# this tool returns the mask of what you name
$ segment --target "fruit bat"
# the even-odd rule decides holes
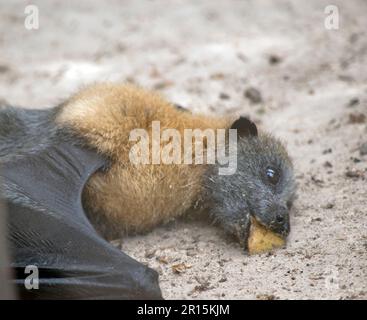
[[[113,246],[99,235],[89,221],[83,208],[81,198],[83,189],[90,176],[106,165],[106,160],[95,152],[84,147],[64,142],[50,146],[40,152],[36,152],[2,164],[0,175],[2,198],[5,203],[7,211],[8,248],[10,253],[10,264],[12,275],[10,281],[15,287],[19,298],[26,299],[162,299],[157,272],[136,261]],[[25,272],[27,266],[36,266],[38,270],[38,289],[26,289],[25,282],[29,275]]]
[[[161,298],[156,273],[126,256],[98,235],[108,231],[145,232],[190,210],[205,211],[225,230],[236,237],[248,253],[264,252],[283,245],[289,230],[289,213],[295,192],[292,165],[286,150],[279,141],[267,134],[258,134],[256,124],[243,116],[233,122],[228,118],[193,115],[170,103],[156,94],[131,85],[101,84],[86,88],[56,107],[46,110],[27,109],[0,106],[0,163],[2,170],[3,197],[8,207],[11,265],[14,269],[15,282],[22,297],[31,298]],[[152,121],[159,119],[164,126],[182,130],[189,128],[236,129],[238,141],[236,175],[218,175],[219,162],[212,166],[134,166],[127,158],[130,151],[130,133],[138,127],[150,132]],[[28,265],[39,267],[40,281],[38,290],[28,290],[24,284],[29,278],[24,274]]]

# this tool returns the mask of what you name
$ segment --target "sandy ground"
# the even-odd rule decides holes
[[[328,1],[170,1],[107,1],[103,3],[98,1],[31,1],[39,7],[40,25],[38,30],[26,30],[24,26],[24,1],[0,0],[0,99],[16,105],[31,107],[45,107],[55,105],[84,84],[104,80],[128,80],[161,91],[170,99],[197,112],[250,115],[264,129],[285,140],[294,161],[299,186],[298,197],[292,215],[292,231],[286,248],[269,254],[247,256],[218,229],[203,220],[184,219],[159,228],[146,235],[122,239],[122,250],[159,271],[164,298],[305,299],[367,299],[367,155],[362,155],[360,148],[367,140],[367,3],[363,1],[332,1],[340,10],[340,30],[327,30],[324,26],[324,9]],[[258,89],[262,97],[262,103],[252,104],[244,93],[250,86]],[[172,266],[183,263],[188,268],[177,274]]]

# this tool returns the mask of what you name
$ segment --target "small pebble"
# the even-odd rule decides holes
[[[324,206],[322,207],[325,209],[331,209],[335,206],[334,205],[333,203],[328,203]],[[321,222],[321,219],[320,220]]]
[[[5,73],[10,71],[10,67],[9,67],[6,65],[0,65],[0,73]]]
[[[363,177],[363,172],[362,172],[358,170],[347,170],[345,174],[346,177],[351,178],[359,178]]]
[[[348,107],[353,107],[359,104],[360,102],[360,100],[358,98],[354,98],[350,100],[348,104]]]
[[[219,98],[223,100],[229,100],[230,98],[230,96],[228,94],[224,93],[220,93]]]
[[[270,65],[275,65],[280,63],[281,61],[282,63],[282,60],[279,56],[275,55],[270,55],[268,60]]]
[[[146,250],[145,254],[145,258],[148,258],[149,259],[154,257],[157,250],[155,249],[149,249],[147,250]]]
[[[351,113],[353,114],[349,114],[349,123],[354,124],[361,124],[366,122],[366,116],[362,113]]]
[[[258,104],[262,102],[263,101],[262,96],[259,90],[253,87],[249,87],[251,88],[246,89],[244,94],[246,98],[250,100],[250,102],[254,104]]]
[[[360,146],[359,151],[361,156],[367,155],[367,142],[364,143]]]
[[[331,168],[334,166],[330,163],[332,162],[326,161],[325,161],[323,165],[325,168]]]
[[[327,154],[332,153],[332,148],[328,148],[324,150],[323,150],[322,154],[325,154],[323,155]]]

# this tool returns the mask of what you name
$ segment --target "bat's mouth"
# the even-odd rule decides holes
[[[252,225],[254,221],[261,226],[269,231],[282,238],[286,239],[289,234],[290,230],[289,219],[285,220],[281,223],[277,222],[279,221],[274,221],[269,224],[264,222],[255,214],[253,210],[250,210],[251,222]]]

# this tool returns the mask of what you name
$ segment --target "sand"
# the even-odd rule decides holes
[[[261,129],[271,132],[285,142],[294,161],[298,185],[298,196],[291,218],[291,232],[286,248],[260,255],[248,256],[219,229],[206,220],[185,219],[160,227],[145,235],[124,238],[121,245],[124,251],[158,271],[164,298],[205,299],[367,299],[367,155],[361,155],[360,148],[367,140],[367,3],[363,1],[332,1],[339,7],[340,25],[338,30],[327,30],[324,26],[326,1],[223,1],[110,1],[104,4],[98,1],[32,1],[39,9],[39,30],[25,30],[24,23],[26,1],[2,1],[0,16],[0,101],[27,107],[49,107],[57,104],[84,85],[98,81],[130,81],[160,91],[169,99],[198,113],[249,115]],[[251,102],[244,92],[253,87],[262,95],[259,103]]]

